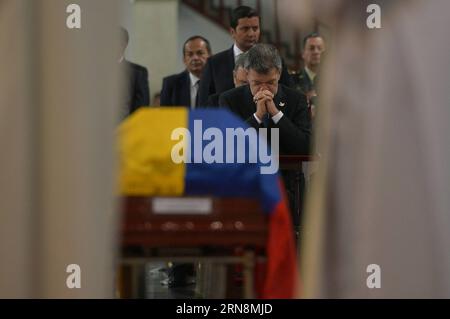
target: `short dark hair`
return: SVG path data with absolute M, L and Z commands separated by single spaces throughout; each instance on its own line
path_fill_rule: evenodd
M 318 32 L 313 32 L 309 34 L 305 37 L 304 36 L 303 43 L 303 49 L 305 49 L 307 41 L 309 40 L 307 39 L 314 38 L 320 38 L 324 39 L 323 38 Z
M 188 42 L 198 39 L 200 39 L 206 43 L 207 50 L 210 56 L 212 52 L 211 47 L 209 41 L 205 38 L 199 35 L 194 35 L 196 36 L 192 36 L 185 41 L 183 45 L 182 51 L 183 55 L 184 58 L 185 54 L 185 47 Z
M 239 6 L 232 11 L 230 15 L 230 26 L 231 28 L 236 29 L 237 26 L 239 21 L 238 20 L 242 18 L 249 18 L 256 17 L 260 18 L 260 17 L 257 11 L 250 7 L 246 6 Z

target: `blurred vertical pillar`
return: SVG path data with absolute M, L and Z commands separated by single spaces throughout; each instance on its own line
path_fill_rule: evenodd
M 114 297 L 114 264 L 116 219 L 113 200 L 114 128 L 118 106 L 119 78 L 118 62 L 119 48 L 117 27 L 119 20 L 119 7 L 116 1 L 106 0 L 79 0 L 75 2 L 81 7 L 82 29 L 70 29 L 66 27 L 66 7 L 74 1 L 41 0 L 37 9 L 38 15 L 39 74 L 39 120 L 40 152 L 39 161 L 40 213 L 39 262 L 40 270 L 39 297 L 88 297 Z M 66 285 L 66 266 L 77 263 L 81 268 L 81 289 L 69 289 Z
M 26 73 L 30 65 L 31 50 L 27 50 L 28 30 L 30 26 L 25 9 L 27 1 L 23 0 L 0 1 L 0 66 L 0 119 L 0 254 L 1 258 L 0 277 L 0 298 L 32 297 L 33 260 L 32 233 L 31 227 L 33 222 L 32 209 L 33 201 L 32 184 L 32 165 L 35 159 L 32 153 L 32 111 L 30 83 Z
M 307 204 L 305 224 L 306 233 L 302 240 L 303 298 L 450 298 L 450 249 L 450 168 L 449 120 L 450 46 L 449 41 L 435 41 L 445 38 L 450 26 L 450 2 L 443 0 L 428 1 L 382 0 L 376 1 L 382 10 L 381 29 L 370 29 L 366 26 L 368 1 L 352 2 L 335 0 L 335 8 L 329 6 L 329 1 L 318 1 L 313 2 L 321 16 L 328 11 L 327 24 L 333 29 L 332 48 L 321 74 L 321 98 L 315 124 L 317 149 L 321 154 L 320 167 L 314 179 Z M 371 285 L 377 277 L 378 288 Z M 359 67 L 347 73 L 354 65 Z M 376 264 L 379 272 L 373 270 Z
M 0 2 L 0 33 L 3 40 L 0 45 L 2 71 L 0 75 L 0 105 L 1 137 L 2 157 L 0 187 L 1 195 L 0 252 L 2 256 L 2 265 L 0 273 L 0 297 L 79 298 L 101 298 L 114 296 L 116 241 L 116 215 L 114 197 L 114 134 L 119 96 L 119 71 L 117 67 L 118 43 L 117 27 L 120 13 L 116 1 L 106 0 L 89 1 L 43 0 L 37 2 L 29 0 L 9 0 Z M 68 29 L 66 7 L 74 2 L 81 7 L 81 29 Z M 65 270 L 70 263 L 81 266 L 81 289 L 69 289 L 65 283 L 69 274 Z

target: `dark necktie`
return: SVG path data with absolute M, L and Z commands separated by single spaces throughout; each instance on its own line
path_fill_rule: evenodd
M 270 113 L 269 115 L 268 113 L 264 115 L 263 119 L 263 123 L 264 127 L 268 128 L 269 127 L 271 118 L 270 117 Z
M 198 101 L 199 93 L 198 95 L 199 88 L 199 84 L 200 80 L 196 80 L 198 81 L 194 84 L 195 89 L 196 87 L 195 101 L 194 105 L 191 106 L 191 108 L 196 108 L 198 105 Z

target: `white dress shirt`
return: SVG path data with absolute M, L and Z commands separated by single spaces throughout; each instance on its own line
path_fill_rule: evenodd
M 277 124 L 283 116 L 283 112 L 281 111 L 278 112 L 278 113 L 271 117 L 271 118 L 275 125 L 276 124 Z M 254 117 L 259 124 L 261 124 L 264 122 L 256 116 L 256 113 L 253 113 Z
M 307 74 L 311 81 L 312 82 L 313 82 L 316 76 L 316 73 L 311 70 L 306 66 L 305 65 L 305 70 Z
M 237 60 L 238 56 L 244 53 L 241 49 L 240 50 L 236 44 L 233 45 L 233 50 L 235 62 Z

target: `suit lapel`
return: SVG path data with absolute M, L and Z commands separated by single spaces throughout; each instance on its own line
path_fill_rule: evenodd
M 311 90 L 311 89 L 313 85 L 313 83 L 308 74 L 309 73 L 307 73 L 305 68 L 303 68 L 303 75 L 307 82 L 307 91 Z
M 234 50 L 233 49 L 234 46 L 233 46 L 229 49 L 228 53 L 229 65 L 233 66 L 232 67 L 233 70 L 235 66 Z
M 235 61 L 234 56 L 233 45 L 230 50 L 229 48 L 228 55 L 228 63 L 227 63 L 230 67 L 230 69 L 225 73 L 227 77 L 227 85 L 226 89 L 230 89 L 234 87 L 233 76 L 233 72 L 235 65 Z
M 121 105 L 121 111 L 124 117 L 130 114 L 133 103 L 132 98 L 133 100 L 132 92 L 134 92 L 135 80 L 134 75 L 131 64 L 125 59 L 119 64 L 120 71 L 123 76 L 121 79 L 123 87 L 126 88 L 123 93 Z
M 190 91 L 190 79 L 188 71 L 185 71 L 181 80 L 181 85 L 180 100 L 180 104 L 182 105 L 191 106 Z
M 276 95 L 274 99 L 275 106 L 276 106 L 278 110 L 283 111 L 287 106 L 287 101 L 285 93 L 281 85 L 278 85 L 278 90 Z

